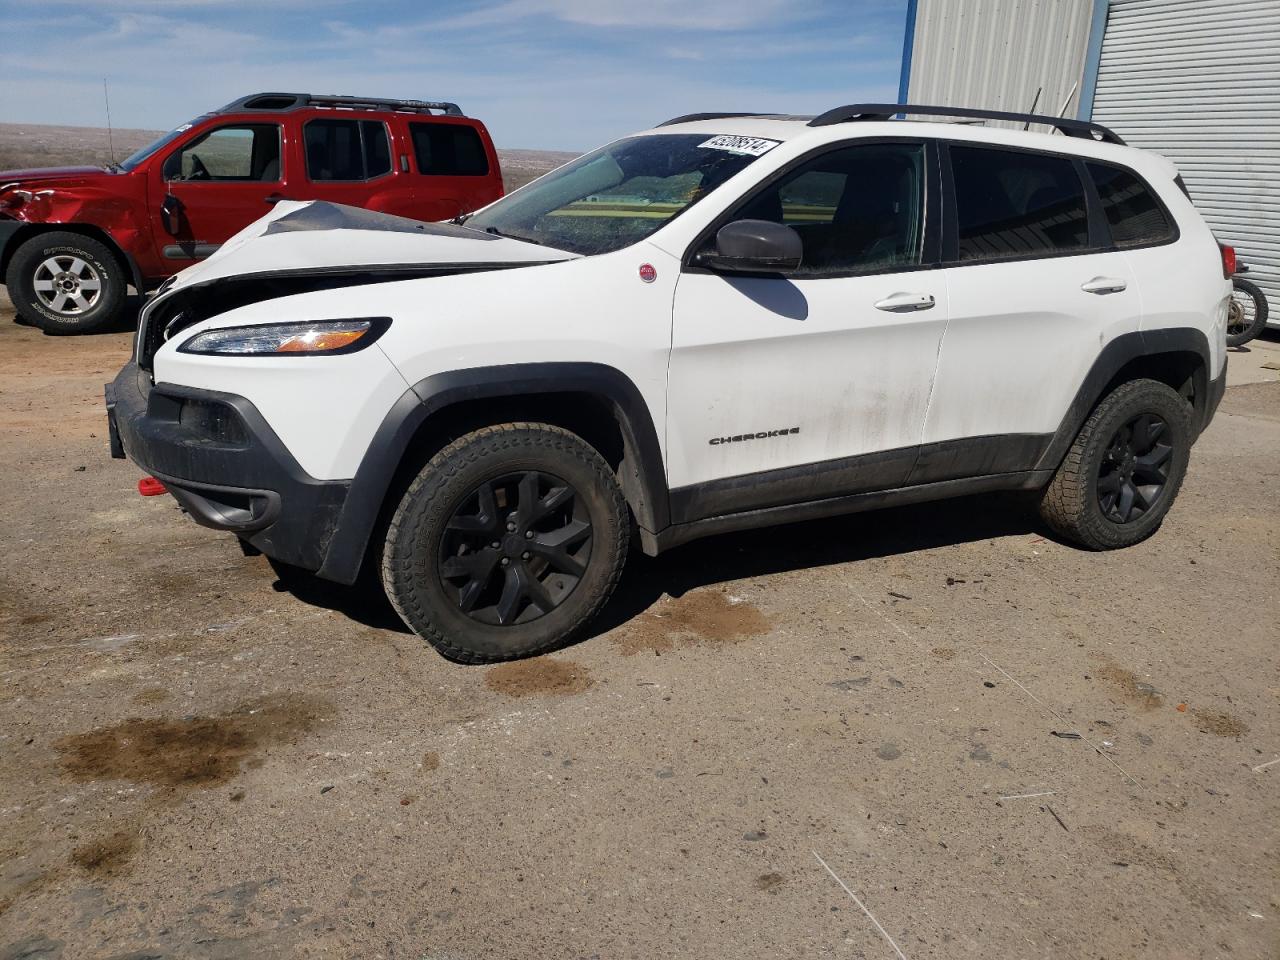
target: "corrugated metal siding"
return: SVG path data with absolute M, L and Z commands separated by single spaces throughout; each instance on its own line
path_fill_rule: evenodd
M 1043 87 L 1035 112 L 1057 116 L 1070 96 L 1064 114 L 1074 118 L 1093 6 L 1090 0 L 919 0 L 908 91 L 912 103 L 959 106 L 1029 112 L 1038 87 Z
M 1271 300 L 1273 319 L 1280 308 L 1280 0 L 1112 0 L 1103 44 L 1092 117 L 1114 129 L 1132 145 L 1162 153 L 1177 164 L 1196 205 L 1221 241 L 1232 244 L 1251 269 L 1247 277 L 1261 285 Z

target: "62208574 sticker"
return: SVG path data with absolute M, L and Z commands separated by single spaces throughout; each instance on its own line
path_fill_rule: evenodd
M 777 145 L 779 141 L 754 137 L 727 135 L 718 135 L 698 145 L 701 148 L 716 149 L 738 154 L 759 157 Z

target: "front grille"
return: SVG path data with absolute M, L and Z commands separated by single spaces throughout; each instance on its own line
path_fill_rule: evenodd
M 152 371 L 152 362 L 155 354 L 168 339 L 181 330 L 197 322 L 197 317 L 191 309 L 184 309 L 186 299 L 181 293 L 165 303 L 153 301 L 156 309 L 144 310 L 139 322 L 138 341 L 139 345 L 138 356 L 139 366 L 148 371 Z

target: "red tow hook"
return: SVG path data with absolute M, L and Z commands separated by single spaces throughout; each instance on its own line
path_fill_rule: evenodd
M 137 488 L 140 495 L 145 497 L 149 497 L 163 495 L 167 493 L 167 489 L 161 481 L 151 476 L 146 476 L 138 481 Z

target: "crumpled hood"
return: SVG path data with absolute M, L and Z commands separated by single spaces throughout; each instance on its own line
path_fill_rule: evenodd
M 0 171 L 0 189 L 16 184 L 24 188 L 32 184 L 43 184 L 49 181 L 64 180 L 79 184 L 87 180 L 117 176 L 99 166 L 68 166 L 18 170 Z
M 525 267 L 577 259 L 579 255 L 447 223 L 428 223 L 323 201 L 286 201 L 227 241 L 213 255 L 171 277 L 142 309 L 135 347 L 139 365 L 148 370 L 154 353 L 172 336 L 201 321 L 253 303 L 314 291 L 453 274 Z
M 426 223 L 366 209 L 320 201 L 281 201 L 272 212 L 236 234 L 207 259 L 180 272 L 163 288 L 166 292 L 227 277 L 283 273 L 356 272 L 362 267 L 412 267 L 438 265 L 478 267 L 542 263 L 573 259 L 575 254 L 518 240 L 493 236 L 467 227 L 446 223 Z

